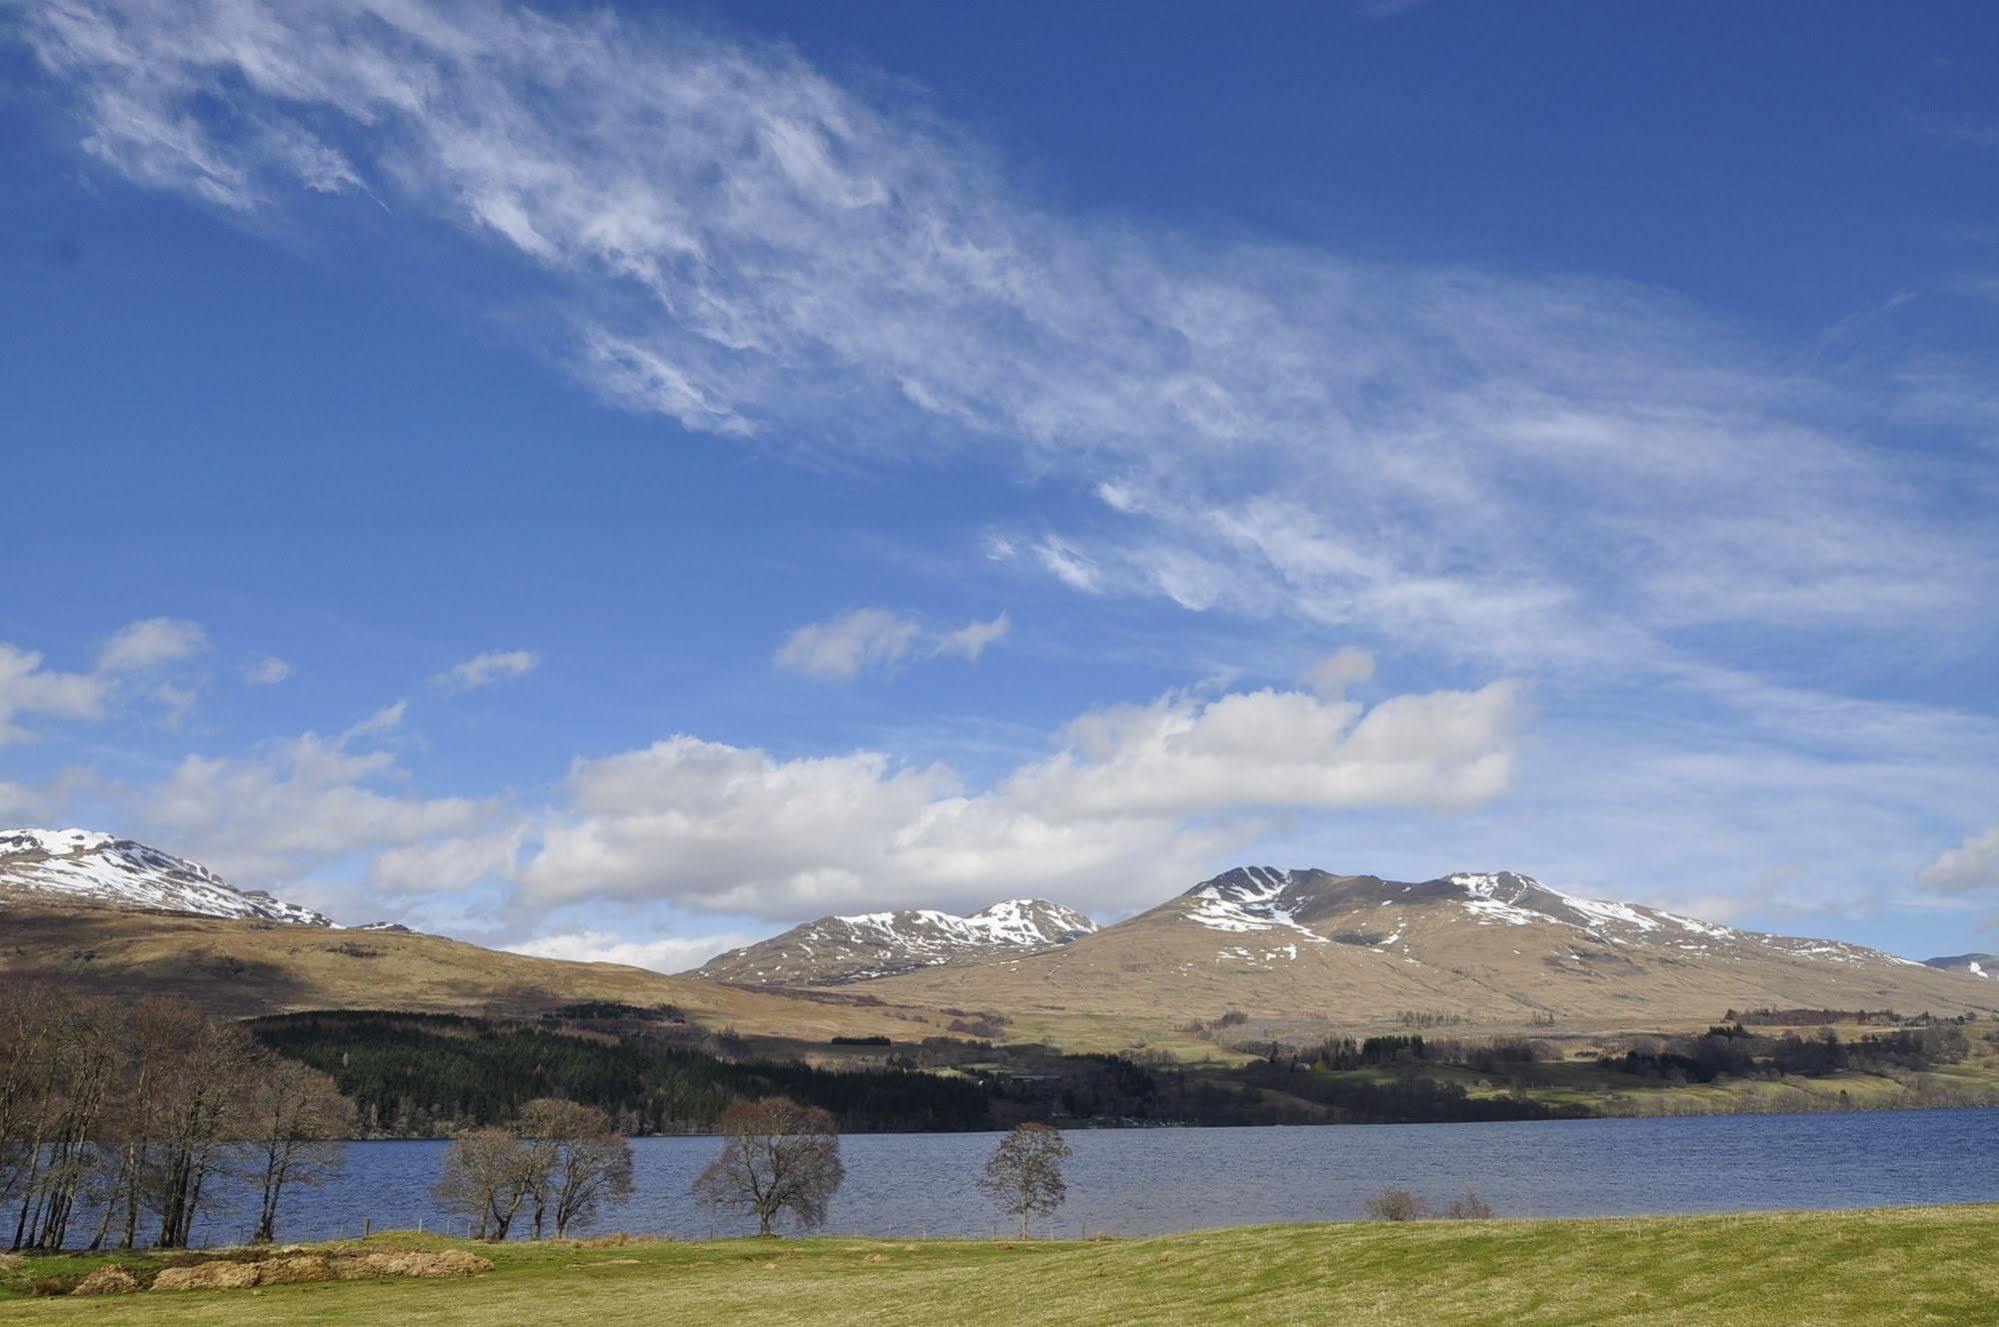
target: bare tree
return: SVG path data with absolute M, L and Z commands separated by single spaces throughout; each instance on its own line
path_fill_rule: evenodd
M 121 1063 L 121 1007 L 109 1000 L 60 994 L 52 999 L 50 1014 L 54 1036 L 48 1041 L 49 1089 L 45 1153 L 27 1240 L 40 1249 L 55 1250 L 63 1247 L 78 1196 L 101 1168 L 97 1131 Z
M 1001 1140 L 977 1183 L 1002 1210 L 1018 1218 L 1021 1239 L 1028 1238 L 1030 1216 L 1050 1216 L 1066 1199 L 1066 1186 L 1061 1166 L 1072 1150 L 1059 1130 L 1044 1124 L 1029 1122 L 1018 1125 Z
M 831 1199 L 844 1177 L 837 1126 L 828 1112 L 779 1097 L 733 1104 L 721 1114 L 716 1127 L 725 1140 L 722 1155 L 693 1182 L 695 1196 L 715 1206 L 742 1209 L 756 1216 L 759 1236 L 770 1236 L 775 1218 L 787 1212 L 803 1228 L 822 1225 Z
M 115 1224 L 119 1230 L 118 1247 L 128 1249 L 135 1246 L 139 1216 L 148 1201 L 147 1184 L 154 1175 L 159 1142 L 169 1131 L 168 1118 L 178 1091 L 174 1081 L 184 1049 L 195 1042 L 207 1018 L 198 1008 L 183 1000 L 158 996 L 133 1005 L 126 1016 L 124 1085 L 112 1112 L 108 1132 L 119 1141 L 112 1152 L 108 1193 L 93 1248 L 102 1247 Z
M 632 1190 L 633 1158 L 629 1141 L 616 1131 L 605 1111 L 567 1100 L 539 1099 L 523 1107 L 517 1127 L 526 1139 L 531 1156 L 534 1235 L 540 1239 L 547 1219 L 553 1218 L 555 1238 L 566 1238 L 570 1227 L 589 1223 L 606 1198 L 627 1196 Z
M 1428 1213 L 1427 1206 L 1420 1197 L 1408 1190 L 1399 1188 L 1385 1188 L 1370 1196 L 1366 1201 L 1365 1208 L 1371 1219 L 1388 1222 L 1402 1222 L 1422 1220 Z
M 532 1189 L 534 1159 L 527 1148 L 511 1130 L 489 1126 L 458 1135 L 447 1152 L 443 1173 L 433 1192 L 441 1207 L 466 1216 L 476 1239 L 504 1241 Z
M 301 1063 L 266 1053 L 260 1053 L 252 1067 L 244 1117 L 255 1165 L 261 1170 L 260 1214 L 252 1241 L 264 1244 L 275 1240 L 275 1224 L 283 1193 L 288 1185 L 319 1186 L 337 1175 L 345 1163 L 345 1133 L 352 1113 L 329 1076 Z
M 201 1020 L 183 1045 L 159 1049 L 162 1060 L 154 1147 L 150 1151 L 147 1182 L 161 1221 L 158 1247 L 187 1248 L 209 1178 L 222 1167 L 241 1128 L 236 1113 L 242 1101 L 255 1048 L 247 1032 L 237 1025 Z

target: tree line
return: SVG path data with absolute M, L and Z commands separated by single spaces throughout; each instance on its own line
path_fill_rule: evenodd
M 633 1190 L 632 1150 L 603 1111 L 571 1102 L 546 1100 L 531 1102 L 508 1124 L 465 1131 L 452 1141 L 433 1196 L 442 1208 L 464 1219 L 469 1237 L 496 1242 L 507 1239 L 525 1219 L 529 1239 L 562 1238 L 594 1221 L 609 1200 L 629 1196 Z M 782 1219 L 808 1231 L 823 1225 L 846 1174 L 838 1124 L 830 1112 L 782 1096 L 731 1103 L 715 1121 L 722 1151 L 691 1184 L 695 1197 L 715 1209 L 737 1213 L 754 1222 L 758 1236 L 771 1237 Z M 1032 1217 L 1051 1215 L 1067 1198 L 1063 1164 L 1072 1150 L 1058 1129 L 1029 1121 L 1003 1136 L 975 1183 L 1027 1238 Z
M 200 1211 L 223 1176 L 247 1179 L 260 1195 L 253 1240 L 273 1240 L 285 1191 L 329 1179 L 342 1164 L 348 1108 L 329 1077 L 260 1046 L 240 1025 L 210 1019 L 188 1002 L 164 996 L 127 1004 L 39 983 L 12 983 L 0 992 L 0 1235 L 11 1249 L 57 1250 L 87 1233 L 75 1227 L 80 1213 L 91 1213 L 87 1248 L 189 1247 Z

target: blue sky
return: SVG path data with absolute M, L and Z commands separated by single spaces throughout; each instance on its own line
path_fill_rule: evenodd
M 1047 895 L 1115 918 L 1241 860 L 1420 878 L 1460 869 L 1519 869 L 1571 889 L 1922 954 L 1988 947 L 1999 882 L 1999 522 L 1999 95 L 1989 77 L 1999 26 L 1987 7 L 1492 6 L 1435 4 L 1090 7 L 739 4 L 676 11 L 400 5 L 27 4 L 11 11 L 0 55 L 0 339 L 11 521 L 0 555 L 0 822 L 89 824 L 138 836 L 354 922 L 389 917 L 491 943 L 679 968 L 730 942 L 823 912 Z

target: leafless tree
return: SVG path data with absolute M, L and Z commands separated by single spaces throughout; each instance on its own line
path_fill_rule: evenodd
M 1366 1202 L 1366 1209 L 1371 1219 L 1388 1222 L 1401 1222 L 1421 1220 L 1427 1215 L 1427 1207 L 1421 1198 L 1406 1189 L 1386 1188 L 1370 1196 Z
M 1456 1220 L 1491 1220 L 1494 1215 L 1494 1210 L 1488 1202 L 1474 1192 L 1468 1191 L 1463 1197 L 1454 1200 L 1445 1207 L 1442 1213 L 1443 1219 Z
M 67 1239 L 68 1226 L 80 1193 L 101 1167 L 97 1133 L 121 1063 L 121 1008 L 112 1000 L 53 993 L 47 1010 L 53 1034 L 46 1044 L 48 1094 L 41 1175 L 33 1193 L 34 1213 L 25 1232 L 26 1242 L 44 1250 L 60 1249 Z
M 1062 1162 L 1073 1152 L 1060 1130 L 1044 1124 L 1029 1122 L 1018 1125 L 1001 1140 L 977 1183 L 1001 1209 L 1018 1218 L 1020 1237 L 1028 1238 L 1030 1216 L 1050 1216 L 1067 1198 Z
M 515 1133 L 505 1128 L 487 1127 L 459 1134 L 447 1152 L 443 1173 L 433 1192 L 441 1207 L 465 1215 L 472 1227 L 474 1239 L 504 1241 L 533 1187 L 535 1158 Z
M 567 1100 L 539 1099 L 523 1107 L 517 1124 L 532 1157 L 534 1236 L 540 1239 L 547 1221 L 553 1220 L 555 1238 L 566 1238 L 571 1227 L 589 1223 L 606 1199 L 628 1195 L 632 1190 L 633 1157 L 629 1141 L 619 1133 L 603 1110 Z
M 338 1175 L 346 1160 L 344 1136 L 352 1114 L 329 1076 L 306 1065 L 263 1052 L 251 1067 L 244 1120 L 256 1167 L 261 1171 L 260 1214 L 252 1242 L 266 1243 L 275 1240 L 275 1223 L 284 1191 L 290 1185 L 317 1186 Z
M 732 1104 L 720 1116 L 716 1127 L 725 1140 L 722 1154 L 693 1184 L 695 1195 L 714 1206 L 736 1208 L 756 1215 L 759 1236 L 770 1236 L 775 1218 L 787 1212 L 801 1227 L 813 1228 L 823 1224 L 831 1198 L 844 1177 L 837 1126 L 828 1112 L 781 1097 Z
M 18 1249 L 27 1236 L 31 1192 L 39 1181 L 43 1148 L 50 1123 L 52 1084 L 49 1052 L 56 1035 L 55 1020 L 50 1016 L 56 993 L 39 983 L 17 983 L 0 988 L 0 1201 L 21 1198 L 24 1203 L 12 1233 L 11 1247 Z
M 135 1245 L 140 1214 L 147 1207 L 147 1182 L 155 1176 L 159 1141 L 170 1131 L 169 1118 L 179 1091 L 172 1078 L 179 1071 L 184 1050 L 198 1039 L 207 1017 L 197 1008 L 184 1000 L 158 997 L 140 1001 L 128 1011 L 125 1024 L 123 1089 L 113 1107 L 108 1132 L 116 1141 L 110 1150 L 108 1193 L 93 1248 L 102 1247 L 116 1225 L 119 1248 L 131 1249 Z
M 162 1060 L 146 1182 L 160 1219 L 159 1248 L 188 1248 L 197 1215 L 211 1177 L 222 1168 L 241 1129 L 238 1114 L 256 1048 L 246 1031 L 234 1024 L 202 1020 L 184 1044 L 159 1050 Z

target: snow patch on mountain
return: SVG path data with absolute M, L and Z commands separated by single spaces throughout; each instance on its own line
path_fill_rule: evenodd
M 1293 874 L 1266 867 L 1242 867 L 1206 883 L 1185 896 L 1190 902 L 1185 914 L 1189 921 L 1223 932 L 1244 933 L 1289 929 L 1318 944 L 1330 942 L 1296 920 L 1293 907 L 1286 906 L 1286 895 L 1294 883 Z M 1295 958 L 1295 944 L 1289 956 Z
M 806 923 L 771 939 L 717 956 L 694 974 L 712 979 L 757 984 L 834 984 L 891 975 L 926 967 L 1036 952 L 1064 945 L 1098 929 L 1086 915 L 1047 900 L 1010 898 L 965 917 L 931 908 L 830 916 Z
M 216 917 L 332 927 L 333 921 L 310 909 L 278 900 L 263 891 L 239 891 L 204 866 L 133 840 L 88 829 L 0 829 L 0 891 L 59 897 L 100 905 Z

